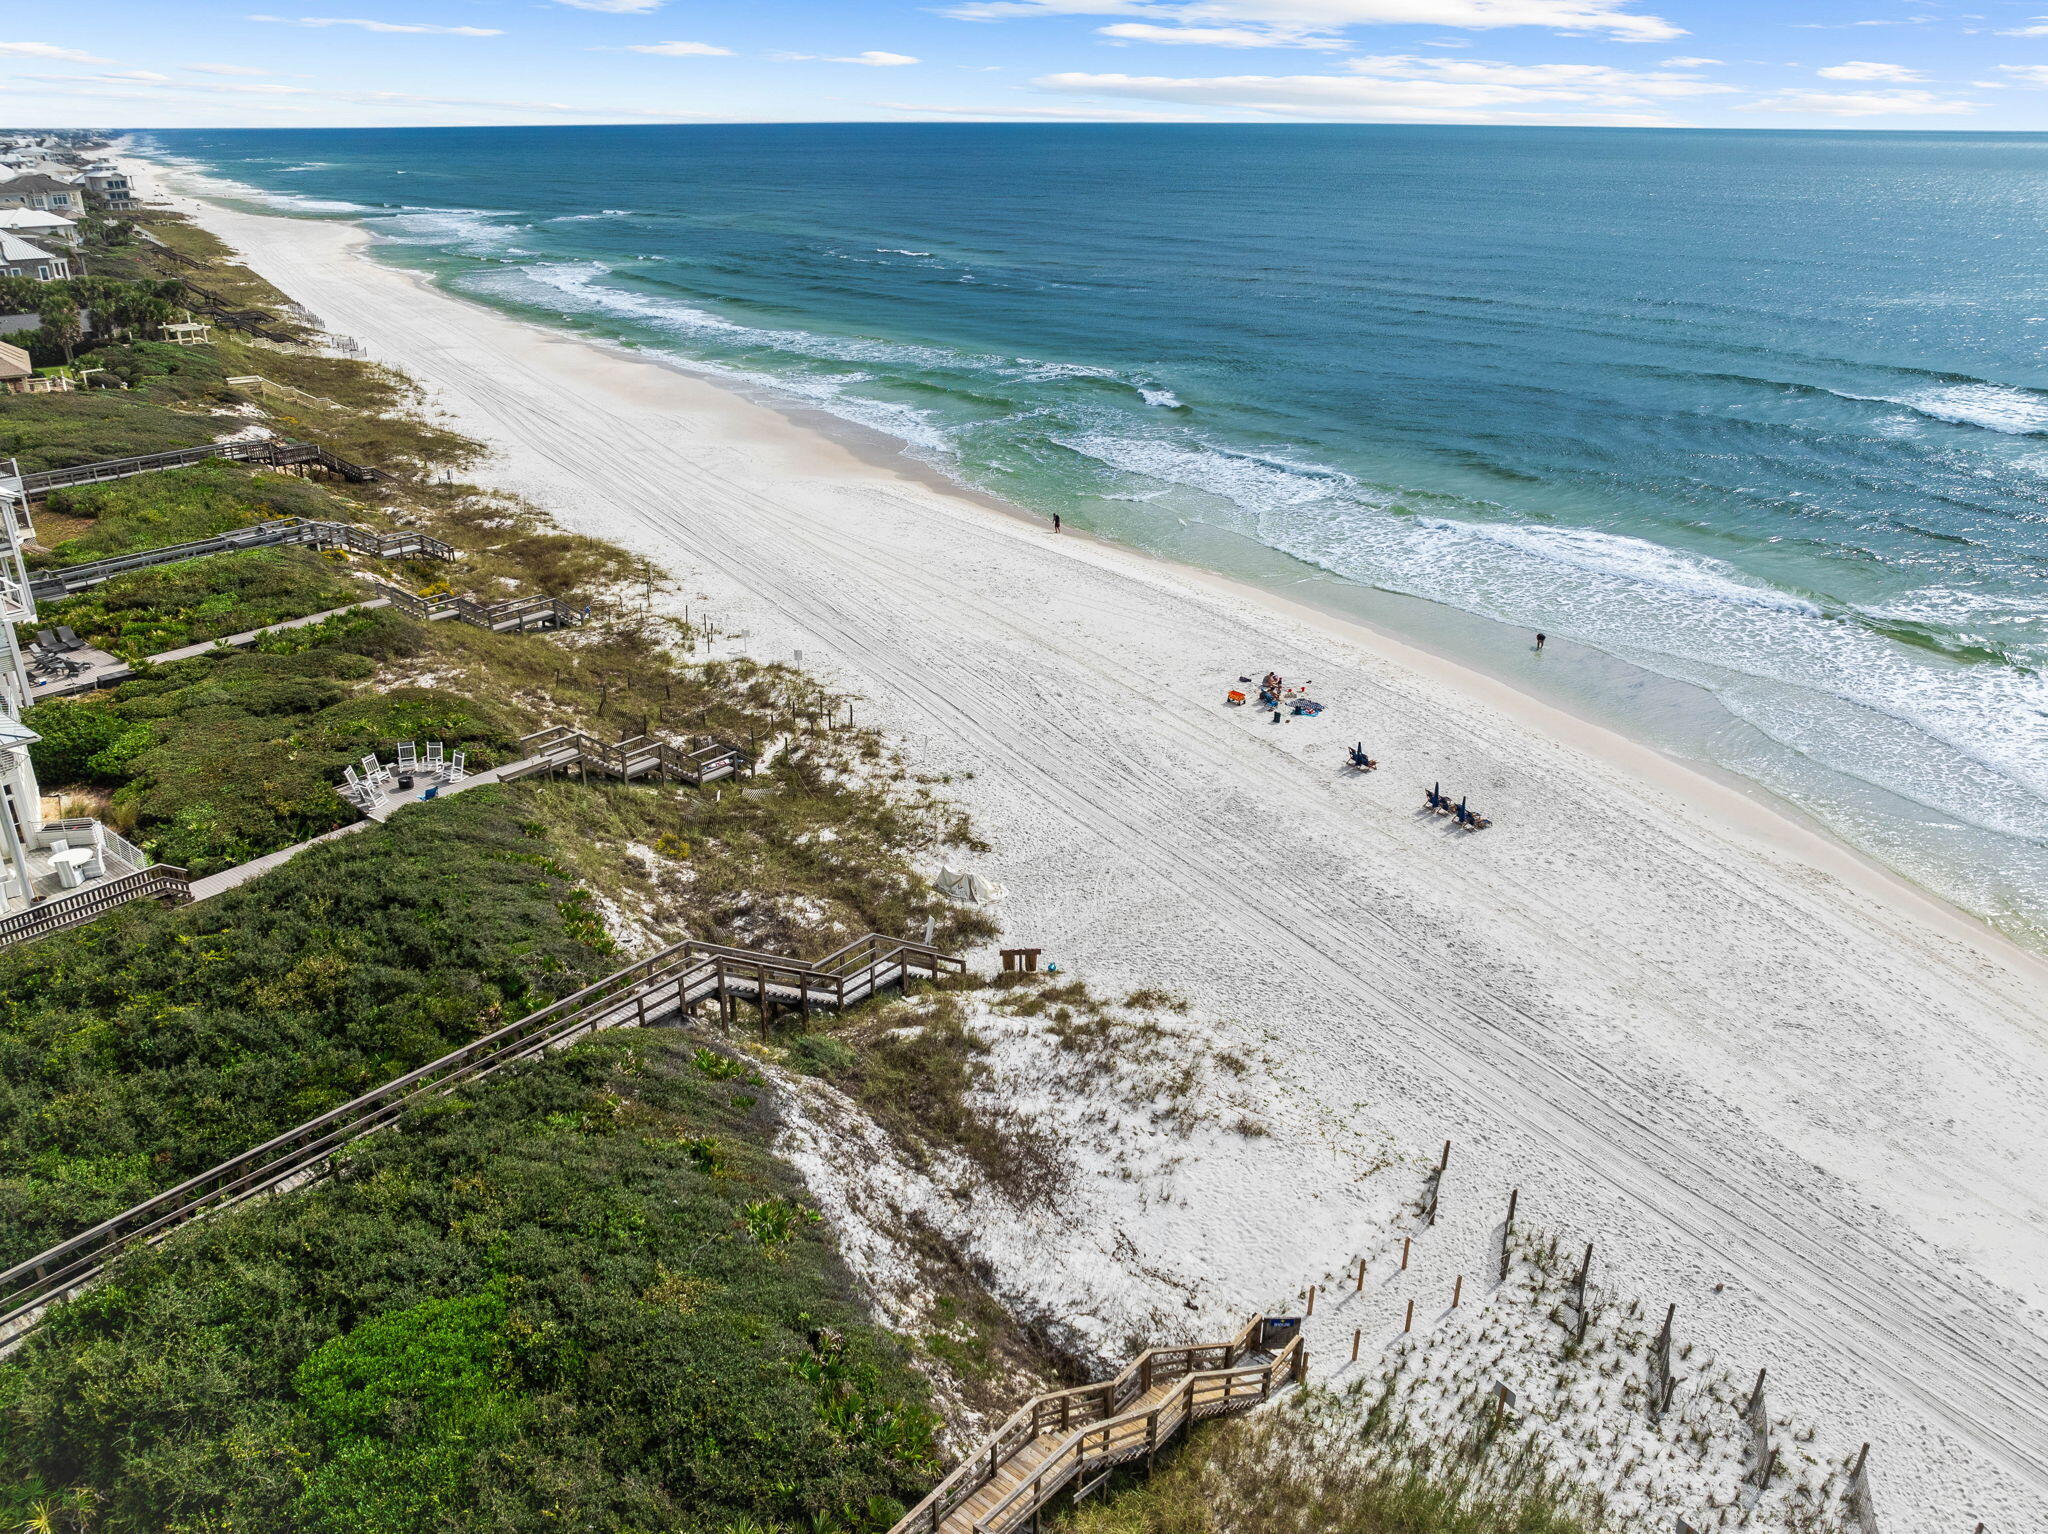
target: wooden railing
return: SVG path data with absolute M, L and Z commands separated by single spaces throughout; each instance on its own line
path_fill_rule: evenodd
M 602 1029 L 647 1024 L 680 1015 L 699 1002 L 748 997 L 768 1007 L 851 1007 L 886 987 L 963 971 L 965 962 L 928 945 L 870 935 L 816 962 L 688 941 L 648 957 L 270 1140 L 0 1273 L 0 1353 L 30 1330 L 45 1307 L 87 1286 L 122 1252 L 157 1241 L 181 1226 L 260 1194 L 293 1186 L 318 1174 L 339 1149 L 390 1124 L 420 1102 Z
M 258 375 L 245 375 L 223 379 L 225 386 L 269 397 L 280 397 L 293 402 L 321 408 L 340 410 L 347 408 L 337 402 Z
M 625 781 L 647 777 L 699 786 L 735 775 L 750 766 L 748 755 L 735 747 L 714 741 L 684 750 L 644 734 L 626 738 L 608 745 L 567 726 L 556 726 L 521 738 L 520 745 L 533 764 L 517 777 L 574 765 Z
M 23 476 L 23 490 L 32 498 L 54 489 L 100 482 L 218 459 L 282 467 L 318 466 L 360 484 L 383 479 L 382 471 L 348 462 L 324 447 L 309 443 L 270 439 L 224 442 L 38 472 Z
M 130 553 L 68 567 L 50 567 L 30 572 L 30 590 L 37 600 L 57 600 L 131 571 L 223 553 L 261 547 L 305 546 L 317 549 L 343 548 L 380 558 L 456 558 L 453 546 L 417 530 L 379 532 L 344 523 L 302 518 L 281 518 L 199 540 Z M 395 588 L 383 588 L 397 602 Z
M 140 899 L 161 899 L 181 904 L 191 899 L 186 870 L 168 865 L 153 865 L 0 920 L 0 947 L 9 946 L 86 922 L 116 907 Z
M 892 1529 L 890 1534 L 1001 1534 L 1026 1522 L 1083 1474 L 1156 1453 L 1191 1421 L 1257 1406 L 1282 1385 L 1305 1377 L 1307 1361 L 1296 1318 L 1258 1317 L 1228 1342 L 1149 1349 L 1108 1382 L 1040 1395 L 1009 1419 Z M 1004 1469 L 1033 1447 L 1040 1449 L 1016 1486 L 978 1517 L 965 1511 L 977 1494 L 998 1480 Z M 1177 1380 L 1180 1387 L 1134 1409 L 1161 1385 Z
M 498 632 L 564 628 L 585 622 L 590 608 L 578 608 L 554 596 L 534 596 L 508 599 L 487 604 L 456 596 L 422 597 L 382 582 L 372 583 L 400 610 L 424 621 L 455 619 Z

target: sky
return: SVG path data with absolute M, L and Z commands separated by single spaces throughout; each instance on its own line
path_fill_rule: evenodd
M 126 128 L 744 121 L 1350 122 L 1923 130 L 2048 130 L 2048 0 L 921 0 L 298 0 L 331 11 L 267 10 L 220 0 L 0 0 L 0 60 L 0 124 Z

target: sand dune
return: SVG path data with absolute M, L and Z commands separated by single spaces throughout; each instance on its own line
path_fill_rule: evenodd
M 1601 1243 L 1611 1277 L 1681 1306 L 1694 1337 L 1770 1373 L 1780 1399 L 1873 1449 L 1886 1509 L 1899 1528 L 2048 1527 L 2048 1143 L 2042 964 L 1735 791 L 1454 667 L 1259 595 L 1015 517 L 679 370 L 521 324 L 367 259 L 355 227 L 206 208 L 202 218 L 331 328 L 418 378 L 457 426 L 497 450 L 487 478 L 661 563 L 753 653 L 813 664 L 865 698 L 864 716 L 905 736 L 922 768 L 949 772 L 997 849 L 982 868 L 1008 886 L 1010 931 L 1105 985 L 1169 985 L 1283 1062 L 1276 1132 L 1291 1137 L 1269 1186 L 1186 1188 L 1170 1239 L 1139 1255 L 1230 1311 L 1343 1262 L 1361 1239 L 1335 1194 L 1345 1125 L 1416 1148 L 1460 1144 L 1450 1199 L 1490 1211 L 1517 1184 L 1525 1217 Z M 1286 723 L 1220 705 L 1226 685 L 1269 668 L 1314 680 L 1327 714 Z M 1468 837 L 1419 812 L 1421 788 L 1438 780 L 1488 809 L 1495 828 Z M 1350 741 L 1368 740 L 1384 769 L 1360 780 L 1342 770 Z M 1443 1239 L 1484 1242 L 1478 1218 Z

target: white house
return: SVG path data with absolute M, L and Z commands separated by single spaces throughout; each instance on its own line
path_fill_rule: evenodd
M 25 664 L 16 625 L 34 625 L 38 616 L 22 553 L 22 544 L 35 535 L 19 469 L 14 462 L 0 459 L 0 919 L 145 867 L 149 859 L 95 819 L 48 819 L 29 749 L 39 737 L 22 722 L 22 713 L 35 699 L 36 683 Z
M 111 210 L 120 211 L 131 209 L 138 205 L 130 180 L 118 167 L 107 164 L 96 164 L 87 168 L 84 177 L 85 187 Z
M 0 207 L 30 207 L 67 214 L 74 214 L 84 209 L 84 193 L 81 187 L 43 174 L 20 175 L 0 182 Z
M 0 230 L 43 244 L 55 243 L 75 247 L 81 238 L 77 223 L 59 214 L 26 207 L 0 208 Z
M 69 258 L 51 252 L 10 232 L 0 231 L 0 276 L 31 278 L 38 281 L 67 280 L 71 274 Z

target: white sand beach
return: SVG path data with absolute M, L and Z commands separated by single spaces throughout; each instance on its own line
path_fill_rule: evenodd
M 1007 932 L 1107 990 L 1156 985 L 1183 993 L 1219 1031 L 1281 1061 L 1260 1187 L 1183 1182 L 1172 1212 L 1077 1236 L 1186 1286 L 1221 1314 L 1265 1303 L 1362 1249 L 1353 1147 L 1390 1143 L 1419 1160 L 1457 1143 L 1439 1243 L 1469 1243 L 1475 1273 L 1508 1188 L 1519 1187 L 1523 1220 L 1599 1246 L 1607 1278 L 1655 1303 L 1737 1369 L 1768 1367 L 1777 1401 L 1817 1421 L 1839 1450 L 1869 1439 L 1888 1530 L 2048 1528 L 2048 966 L 1754 798 L 1454 665 L 1252 590 L 1037 524 L 677 368 L 520 323 L 369 258 L 356 226 L 190 205 L 199 217 L 328 327 L 419 380 L 453 425 L 495 449 L 482 478 L 530 497 L 568 527 L 619 542 L 672 572 L 693 607 L 746 636 L 724 647 L 803 663 L 834 679 L 973 811 L 995 851 L 975 866 L 1008 887 Z M 1226 689 L 1270 669 L 1312 682 L 1326 714 L 1284 722 L 1222 704 Z M 1475 836 L 1420 811 L 1434 781 L 1495 817 Z M 1361 739 L 1383 767 L 1360 779 L 1343 765 Z

